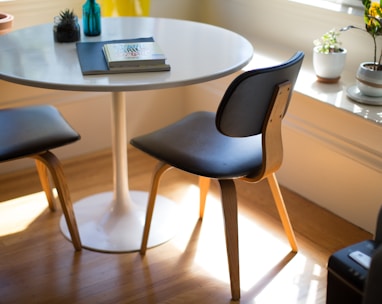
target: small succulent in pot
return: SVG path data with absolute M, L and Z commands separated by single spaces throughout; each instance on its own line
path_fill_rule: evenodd
M 341 43 L 339 39 L 340 34 L 338 30 L 332 29 L 324 34 L 318 39 L 314 40 L 313 42 L 316 47 L 318 52 L 326 54 L 333 53 L 343 52 L 343 50 L 341 47 Z
M 314 45 L 313 52 L 313 67 L 319 82 L 330 83 L 336 83 L 340 78 L 342 72 L 345 66 L 347 50 L 341 47 L 341 43 L 339 39 L 340 34 L 338 30 L 332 29 L 321 36 L 320 38 L 313 41 Z
M 54 28 L 53 26 L 54 40 L 57 42 L 74 42 L 80 40 L 80 27 L 78 22 L 78 18 L 73 10 L 66 9 L 60 12 L 59 16 L 54 16 Z

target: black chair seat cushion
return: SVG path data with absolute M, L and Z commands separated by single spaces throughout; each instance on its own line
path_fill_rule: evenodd
M 5 161 L 40 153 L 75 141 L 80 138 L 79 134 L 71 128 L 56 108 L 46 105 L 36 106 L 18 108 L 4 109 L 0 109 L 0 161 Z
M 207 112 L 195 112 L 177 122 L 159 130 L 151 133 L 134 138 L 131 142 L 132 145 L 150 155 L 175 167 L 191 173 L 211 178 L 228 179 L 241 177 L 255 174 L 262 168 L 262 144 L 261 135 L 257 135 L 249 137 L 236 138 L 225 136 L 217 130 L 215 123 L 215 113 Z

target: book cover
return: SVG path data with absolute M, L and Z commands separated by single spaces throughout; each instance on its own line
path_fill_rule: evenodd
M 154 40 L 152 37 L 145 38 L 128 39 L 107 41 L 93 42 L 77 42 L 76 46 L 79 62 L 81 69 L 83 75 L 92 75 L 103 74 L 135 72 L 167 71 L 171 68 L 168 64 L 165 70 L 163 66 L 159 66 L 154 70 L 153 68 L 149 69 L 135 68 L 135 70 L 131 69 L 123 69 L 117 68 L 113 69 L 109 69 L 108 65 L 105 58 L 103 51 L 103 46 L 108 43 L 125 43 L 148 42 L 153 42 Z
M 153 41 L 154 42 L 116 43 L 110 43 L 104 44 L 103 49 L 106 59 L 110 68 L 112 67 L 131 66 L 140 66 L 146 64 L 152 65 L 157 64 L 165 64 L 166 57 L 162 51 L 157 43 Z

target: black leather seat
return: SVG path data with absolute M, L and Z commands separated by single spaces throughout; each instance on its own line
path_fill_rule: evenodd
M 230 84 L 223 97 L 216 114 L 208 112 L 197 112 L 189 115 L 181 120 L 159 130 L 132 139 L 131 144 L 137 148 L 158 159 L 160 162 L 154 174 L 149 200 L 141 249 L 142 255 L 146 252 L 149 230 L 158 186 L 161 175 L 169 168 L 174 167 L 200 176 L 200 188 L 201 192 L 200 209 L 200 217 L 203 217 L 205 201 L 211 178 L 217 179 L 221 187 L 223 208 L 225 220 L 225 230 L 230 273 L 232 298 L 236 300 L 240 298 L 237 210 L 236 191 L 233 179 L 240 179 L 250 182 L 257 182 L 265 178 L 268 180 L 285 230 L 293 251 L 297 251 L 296 241 L 274 172 L 278 170 L 282 162 L 282 150 L 281 123 L 287 109 L 292 93 L 304 56 L 303 52 L 297 52 L 290 60 L 277 66 L 249 71 L 241 74 Z
M 76 141 L 80 139 L 79 135 L 65 120 L 56 108 L 47 105 L 35 106 L 5 109 L 0 109 L 0 162 L 4 162 L 29 157 L 35 159 L 37 169 L 43 189 L 49 203 L 49 207 L 53 212 L 56 208 L 48 174 L 48 169 L 56 187 L 61 205 L 71 236 L 74 248 L 78 251 L 81 250 L 81 243 L 68 188 L 66 183 L 62 166 L 60 162 L 57 158 L 50 150 Z

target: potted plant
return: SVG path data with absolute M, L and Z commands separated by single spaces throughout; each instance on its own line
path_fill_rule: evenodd
M 347 26 L 341 29 L 341 31 L 346 31 L 350 29 L 358 29 L 367 32 L 372 37 L 373 43 L 373 60 L 369 62 L 362 62 L 357 70 L 356 79 L 357 86 L 360 92 L 365 96 L 378 97 L 382 97 L 382 49 L 378 57 L 378 52 L 377 37 L 382 35 L 382 0 L 379 3 L 368 0 L 362 0 L 364 7 L 364 15 L 365 29 L 360 28 L 352 25 Z
M 60 12 L 59 16 L 54 17 L 54 28 L 53 26 L 54 40 L 57 42 L 74 42 L 80 40 L 80 27 L 78 21 L 78 17 L 75 15 L 73 10 L 66 9 Z
M 4 34 L 10 31 L 12 27 L 13 23 L 13 21 L 14 17 L 12 15 L 2 12 L 0 12 L 0 35 L 3 34 Z
M 314 70 L 319 81 L 329 83 L 334 83 L 338 81 L 344 68 L 346 58 L 347 50 L 341 47 L 341 43 L 339 39 L 340 32 L 333 29 L 324 34 L 318 39 L 314 40 L 313 42 L 315 46 L 313 49 L 313 64 Z

